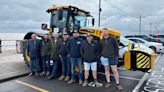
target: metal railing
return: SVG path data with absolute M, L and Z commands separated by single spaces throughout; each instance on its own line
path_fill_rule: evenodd
M 2 53 L 2 49 L 1 40 L 0 38 L 0 53 Z
M 16 40 L 0 40 L 0 53 L 5 52 L 16 51 Z

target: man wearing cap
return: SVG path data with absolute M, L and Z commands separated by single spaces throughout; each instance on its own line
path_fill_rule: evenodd
M 69 54 L 70 58 L 71 68 L 71 80 L 66 83 L 70 84 L 75 83 L 75 76 L 76 78 L 75 74 L 76 76 L 75 70 L 75 66 L 78 65 L 79 71 L 79 85 L 82 85 L 83 81 L 82 80 L 82 75 L 83 77 L 82 72 L 82 59 L 80 53 L 80 47 L 82 43 L 82 39 L 80 37 L 79 39 L 79 34 L 77 30 L 75 30 L 73 34 L 73 38 L 70 39 L 68 43 L 68 47 L 67 50 Z
M 59 46 L 60 47 L 59 50 L 59 54 L 62 66 L 62 74 L 59 78 L 59 80 L 65 80 L 66 82 L 69 81 L 71 73 L 69 72 L 71 72 L 70 69 L 70 64 L 69 57 L 67 51 L 67 47 L 69 39 L 69 35 L 65 32 L 63 34 L 63 39 L 60 41 Z
M 93 38 L 91 34 L 88 34 L 86 38 L 88 40 L 84 42 L 81 46 L 81 54 L 84 60 L 84 65 L 85 75 L 84 73 L 85 77 L 85 80 L 82 86 L 87 86 L 88 84 L 89 71 L 91 67 L 92 72 L 92 75 L 94 79 L 94 83 L 98 88 L 100 85 L 97 80 L 97 62 L 99 55 L 99 49 L 98 45 L 94 40 L 93 42 Z
M 45 34 L 44 36 L 44 40 L 43 38 L 41 46 L 41 52 L 40 50 L 42 58 L 42 62 L 43 72 L 39 75 L 42 76 L 44 75 L 49 76 L 50 74 L 50 47 L 49 34 Z
M 56 32 L 54 32 L 54 37 L 52 38 L 51 36 L 50 43 L 50 50 L 51 58 L 53 61 L 53 67 L 52 74 L 47 78 L 51 80 L 52 79 L 56 78 L 58 75 L 58 65 L 60 60 L 59 55 L 59 41 L 60 43 L 59 34 Z
M 110 77 L 110 70 L 109 70 L 111 66 L 112 72 L 113 72 L 117 87 L 116 85 L 116 87 L 120 90 L 122 90 L 123 89 L 121 85 L 120 86 L 119 75 L 117 67 L 119 54 L 119 50 L 118 43 L 115 37 L 108 34 L 108 30 L 107 28 L 103 28 L 102 32 L 103 32 L 104 37 L 103 38 L 100 42 L 101 56 L 100 61 L 101 59 L 101 62 L 105 69 L 105 73 L 107 84 L 106 83 L 105 87 L 109 87 L 111 86 Z

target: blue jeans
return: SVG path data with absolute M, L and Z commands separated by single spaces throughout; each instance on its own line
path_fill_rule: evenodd
M 30 68 L 32 73 L 38 73 L 36 72 L 40 71 L 41 67 L 40 69 L 39 58 L 37 57 L 30 57 Z
M 71 75 L 70 70 L 70 62 L 68 57 L 61 57 L 62 71 L 62 75 L 66 76 L 70 76 Z
M 52 74 L 54 78 L 57 77 L 58 73 L 58 70 L 59 60 L 53 60 L 53 67 Z
M 71 72 L 72 76 L 71 77 L 74 81 L 76 76 L 75 70 L 75 66 L 78 65 L 79 71 L 79 75 L 78 73 L 79 79 L 82 79 L 82 75 L 83 77 L 82 72 L 82 59 L 80 58 L 76 58 L 70 57 L 71 67 Z
M 44 55 L 46 56 L 42 56 L 42 66 L 43 64 L 42 68 L 43 66 L 43 71 L 46 72 L 46 71 L 50 72 L 50 55 Z

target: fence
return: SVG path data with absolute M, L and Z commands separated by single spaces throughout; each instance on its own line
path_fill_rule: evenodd
M 2 53 L 2 49 L 1 46 L 2 48 L 1 43 L 1 38 L 0 40 L 0 53 Z
M 16 40 L 1 40 L 1 53 L 11 51 L 16 51 Z

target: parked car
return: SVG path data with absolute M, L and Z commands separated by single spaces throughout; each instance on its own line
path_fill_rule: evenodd
M 124 37 L 126 38 L 130 38 L 134 37 L 137 38 L 141 38 L 150 42 L 155 42 L 162 43 L 164 47 L 164 41 L 159 39 L 157 39 L 148 35 L 128 35 Z
M 163 41 L 164 43 L 164 35 L 149 35 L 152 37 L 160 41 Z
M 130 38 L 126 38 L 137 43 L 139 42 L 139 43 L 148 47 L 152 49 L 153 51 L 154 49 L 154 52 L 164 53 L 164 45 L 163 47 L 162 43 L 152 42 L 142 39 L 143 38 L 131 37 L 132 38 L 128 37 Z
M 162 34 L 155 35 L 151 34 L 150 36 L 154 38 L 156 38 L 156 37 L 164 39 L 164 35 Z
M 136 49 L 138 47 L 138 43 L 132 41 L 127 39 L 128 38 L 126 38 L 122 36 L 120 37 L 119 50 L 119 55 L 120 59 L 124 59 L 123 58 L 125 52 L 128 51 L 128 45 L 130 41 L 130 43 L 132 48 L 130 49 Z M 146 46 L 141 44 L 140 45 L 140 50 L 141 50 L 149 54 L 152 54 L 153 53 L 154 55 L 154 51 Z
M 158 40 L 159 42 L 159 40 L 164 42 L 164 38 L 155 38 Z

